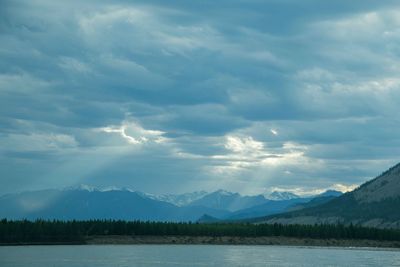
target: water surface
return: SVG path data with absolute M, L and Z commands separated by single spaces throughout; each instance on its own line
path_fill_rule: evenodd
M 84 245 L 80 246 L 30 246 L 0 247 L 0 267 L 17 267 L 21 266 L 38 267 L 90 267 L 115 266 L 119 267 L 130 266 L 156 267 L 189 266 L 317 266 L 400 266 L 400 251 L 394 250 L 354 249 L 338 248 L 266 246 L 235 246 L 213 245 Z

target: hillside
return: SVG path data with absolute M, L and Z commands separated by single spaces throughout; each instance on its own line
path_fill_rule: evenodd
M 254 219 L 253 221 L 258 222 L 274 223 L 295 224 L 335 223 L 339 222 L 341 223 L 350 224 L 350 223 L 382 228 L 400 228 L 400 164 L 397 164 L 374 179 L 362 185 L 355 190 L 320 205 L 306 208 L 282 214 Z
M 224 219 L 231 220 L 238 220 L 252 218 L 261 216 L 265 216 L 274 214 L 278 214 L 286 211 L 292 207 L 298 205 L 307 203 L 313 199 L 311 198 L 293 198 L 295 199 L 281 200 L 269 200 L 263 204 L 254 206 L 234 212 L 228 217 Z

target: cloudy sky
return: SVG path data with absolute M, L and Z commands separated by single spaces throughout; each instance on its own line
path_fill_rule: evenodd
M 400 160 L 400 2 L 368 0 L 357 1 L 285 0 L 113 1 L 0 0 L 0 193 L 88 184 L 100 187 L 114 186 L 125 187 L 152 193 L 175 193 L 199 190 L 211 191 L 221 188 L 246 194 L 264 193 L 275 189 L 304 193 L 330 188 L 347 190 L 377 175 Z

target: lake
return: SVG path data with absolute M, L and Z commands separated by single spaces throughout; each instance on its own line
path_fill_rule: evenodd
M 392 250 L 336 248 L 308 247 L 262 246 L 236 246 L 214 245 L 88 245 L 72 246 L 10 246 L 0 247 L 0 267 L 16 267 L 20 266 L 39 267 L 89 267 L 114 266 L 118 267 L 131 266 L 156 267 L 189 266 L 400 266 L 400 250 Z

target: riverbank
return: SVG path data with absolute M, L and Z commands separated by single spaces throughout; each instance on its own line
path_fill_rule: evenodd
M 388 241 L 344 239 L 321 239 L 301 238 L 279 237 L 240 237 L 224 236 L 220 237 L 200 236 L 93 236 L 86 239 L 85 243 L 88 244 L 181 244 L 185 245 L 198 244 L 229 245 L 272 245 L 295 246 L 321 246 L 344 247 L 369 247 L 392 248 L 400 248 L 400 241 Z
M 91 236 L 81 241 L 71 242 L 24 242 L 0 243 L 0 246 L 15 246 L 38 245 L 118 245 L 141 244 L 162 244 L 193 245 L 266 245 L 289 246 L 307 246 L 330 247 L 360 247 L 383 248 L 400 248 L 400 241 L 384 241 L 360 239 L 322 239 L 302 238 L 280 237 L 246 237 L 224 236 L 219 237 L 205 236 L 137 236 L 115 235 L 103 235 L 99 236 Z

